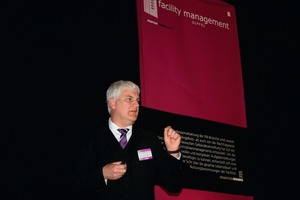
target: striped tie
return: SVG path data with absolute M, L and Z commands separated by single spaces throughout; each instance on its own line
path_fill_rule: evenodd
M 122 139 L 119 141 L 119 142 L 122 148 L 124 149 L 127 143 L 127 140 L 126 135 L 129 130 L 130 129 L 117 129 L 121 134 L 120 138 Z

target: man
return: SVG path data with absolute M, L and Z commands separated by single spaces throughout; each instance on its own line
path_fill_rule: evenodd
M 106 93 L 108 111 L 110 115 L 107 125 L 100 130 L 86 142 L 81 152 L 79 161 L 75 176 L 77 186 L 84 191 L 85 199 L 110 200 L 128 199 L 129 200 L 155 200 L 154 186 L 159 185 L 171 193 L 178 193 L 181 189 L 181 164 L 179 146 L 180 148 L 181 136 L 169 126 L 164 128 L 164 147 L 155 133 L 146 130 L 142 130 L 134 124 L 138 117 L 139 112 L 140 94 L 140 89 L 136 84 L 130 81 L 119 80 L 111 84 Z M 119 129 L 123 129 L 126 133 L 123 136 Z M 123 149 L 119 142 L 126 145 Z

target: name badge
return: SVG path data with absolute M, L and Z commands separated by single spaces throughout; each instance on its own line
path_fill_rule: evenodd
M 152 158 L 152 153 L 150 148 L 146 148 L 148 149 L 142 149 L 137 151 L 138 155 L 140 161 L 152 159 L 153 157 Z

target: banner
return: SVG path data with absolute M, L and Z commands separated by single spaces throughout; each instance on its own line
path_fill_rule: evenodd
M 144 128 L 151 129 L 161 134 L 165 125 L 170 125 L 182 135 L 181 149 L 183 165 L 183 191 L 177 195 L 168 194 L 160 187 L 156 187 L 156 199 L 160 200 L 177 199 L 220 199 L 252 200 L 252 163 L 247 125 L 238 37 L 235 10 L 234 6 L 222 1 L 213 0 L 137 0 L 140 62 L 141 107 L 141 121 Z M 162 142 L 164 137 L 159 135 Z
M 235 11 L 235 7 L 225 2 L 214 0 L 137 0 L 138 21 L 140 56 L 140 74 L 142 94 L 141 95 L 141 102 L 142 106 L 181 115 L 194 117 L 232 125 L 247 128 L 242 75 L 237 28 Z

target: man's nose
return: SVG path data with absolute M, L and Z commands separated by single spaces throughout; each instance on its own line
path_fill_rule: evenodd
M 132 103 L 136 106 L 139 107 L 140 105 L 138 100 L 136 100 Z

